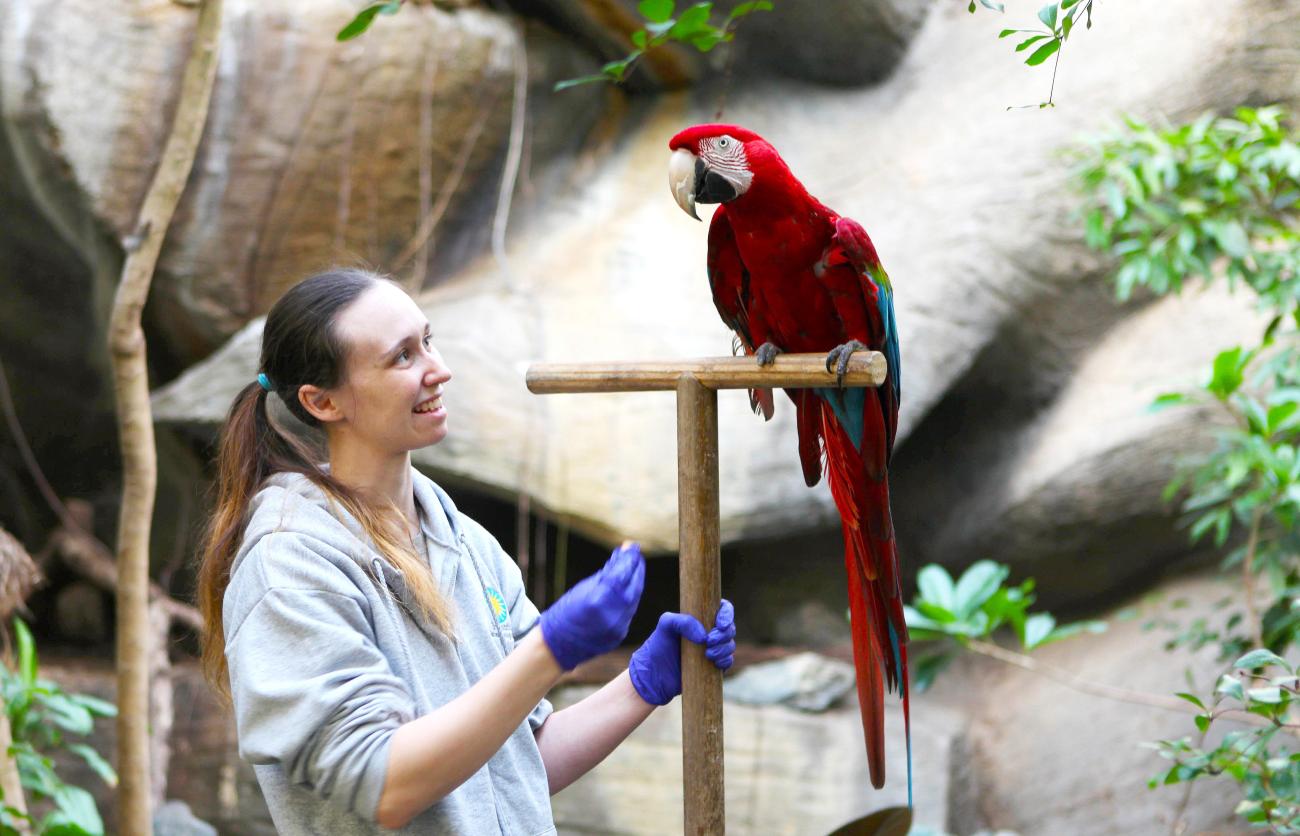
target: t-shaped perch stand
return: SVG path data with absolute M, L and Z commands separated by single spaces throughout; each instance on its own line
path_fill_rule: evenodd
M 836 377 L 826 371 L 824 354 L 779 355 L 773 364 L 761 368 L 753 356 L 660 362 L 565 364 L 536 364 L 526 374 L 527 388 L 536 394 L 654 391 L 677 391 L 677 432 L 679 495 L 679 568 L 681 609 L 711 628 L 720 602 L 720 571 L 717 389 L 835 387 Z M 682 654 L 684 832 L 689 836 L 712 836 L 725 833 L 721 672 L 705 659 L 702 647 L 684 642 Z M 844 386 L 879 386 L 885 381 L 887 361 L 880 352 L 853 353 L 842 382 Z

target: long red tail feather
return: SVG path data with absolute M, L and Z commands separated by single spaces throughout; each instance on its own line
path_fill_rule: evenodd
M 882 787 L 885 778 L 883 691 L 898 689 L 902 697 L 909 758 L 909 789 L 910 785 L 910 710 L 907 683 L 906 626 L 903 613 L 896 547 L 890 512 L 887 474 L 870 466 L 879 458 L 874 450 L 859 451 L 838 423 L 830 406 L 817 398 L 831 491 L 842 521 L 855 666 L 867 753 L 873 786 Z M 885 444 L 884 436 L 865 435 L 863 445 Z M 868 398 L 867 410 L 875 408 Z M 880 478 L 868 475 L 875 470 Z

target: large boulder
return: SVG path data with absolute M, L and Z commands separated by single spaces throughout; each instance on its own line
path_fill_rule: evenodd
M 869 89 L 837 90 L 760 80 L 736 85 L 726 117 L 767 134 L 811 191 L 869 228 L 895 283 L 903 348 L 903 398 L 897 478 L 906 483 L 911 431 L 962 387 L 983 381 L 991 399 L 1007 393 L 1025 417 L 1047 409 L 1068 385 L 1077 405 L 1053 418 L 1052 432 L 1153 447 L 1135 461 L 1159 459 L 1170 451 L 1159 434 L 1130 439 L 1131 428 L 1094 420 L 1091 389 L 1103 376 L 1072 381 L 1089 349 L 1132 311 L 1109 301 L 1102 279 L 1105 264 L 1082 246 L 1077 195 L 1057 151 L 1084 133 L 1104 129 L 1118 111 L 1179 117 L 1256 98 L 1291 98 L 1300 82 L 1280 74 L 1258 74 L 1257 43 L 1296 51 L 1281 32 L 1300 15 L 1300 4 L 1199 2 L 1183 27 L 1165 28 L 1159 3 L 1137 2 L 1111 9 L 1092 31 L 1077 31 L 1058 78 L 1054 111 L 1006 109 L 1045 98 L 1050 77 L 1022 67 L 995 31 L 1006 19 L 947 6 L 929 15 L 902 63 L 885 83 Z M 445 443 L 418 456 L 436 474 L 506 494 L 527 492 L 539 506 L 606 541 L 629 535 L 670 550 L 676 539 L 675 409 L 671 395 L 530 396 L 521 377 L 530 362 L 687 357 L 728 353 L 730 339 L 716 317 L 703 276 L 704 230 L 681 216 L 664 188 L 665 142 L 680 126 L 709 118 L 710 92 L 693 99 L 665 98 L 649 105 L 585 170 L 579 184 L 556 189 L 558 200 L 523 213 L 502 259 L 484 258 L 420 297 L 457 379 L 448 388 L 453 430 Z M 720 397 L 723 537 L 734 542 L 833 525 L 829 492 L 805 489 L 797 469 L 792 412 L 779 400 L 776 420 L 766 427 L 749 414 L 742 394 Z M 253 348 L 233 349 L 195 368 L 159 396 L 159 415 L 167 421 L 214 423 L 236 389 L 254 373 Z M 986 415 L 953 409 L 943 450 L 946 461 L 978 451 Z M 920 488 L 900 519 L 937 515 Z M 1205 347 L 1182 342 L 1187 368 L 1202 361 Z M 973 467 L 963 485 L 976 494 L 990 487 Z M 1183 536 L 1169 527 L 1160 554 Z M 1166 386 L 1156 367 L 1143 385 Z M 1159 43 L 1141 34 L 1163 26 Z M 1192 446 L 1202 443 L 1193 432 L 1178 440 Z M 960 537 L 935 548 L 948 553 Z
M 379 19 L 364 38 L 339 43 L 334 36 L 357 10 L 346 0 L 280 0 L 268 2 L 226 2 L 218 72 L 202 145 L 163 250 L 147 316 L 156 351 L 182 364 L 208 353 L 308 271 L 334 261 L 359 259 L 384 264 L 417 288 L 433 272 L 463 260 L 464 247 L 485 244 L 513 119 L 516 77 L 530 79 L 535 96 L 560 78 L 591 69 L 591 58 L 576 54 L 542 27 L 533 27 L 533 52 L 524 49 L 524 27 L 475 3 L 406 4 L 399 17 Z M 63 237 L 93 268 L 101 318 L 121 261 L 120 239 L 129 236 L 168 130 L 195 15 L 192 7 L 167 0 L 120 5 L 19 0 L 0 9 L 0 120 L 16 155 L 18 180 Z M 605 90 L 575 91 L 537 119 L 535 158 L 544 161 L 561 148 L 568 155 L 596 117 Z M 87 55 L 94 55 L 97 71 L 88 71 Z
M 995 349 L 978 360 L 970 378 L 954 388 L 917 429 L 900 455 L 894 483 L 895 513 L 904 554 L 914 566 L 933 561 L 959 568 L 986 557 L 1010 564 L 1017 573 L 1035 576 L 1048 600 L 1088 601 L 1119 593 L 1144 580 L 1186 551 L 1186 533 L 1171 522 L 1172 505 L 1161 494 L 1180 466 L 1214 445 L 1212 429 L 1224 426 L 1227 412 L 1212 404 L 1155 410 L 1150 407 L 1160 393 L 1194 389 L 1207 378 L 1216 352 L 1260 340 L 1268 321 L 1246 294 L 1217 289 L 1193 290 L 1143 306 L 1081 350 L 1071 376 L 1047 404 L 1034 409 L 1034 394 L 1015 391 L 1015 380 L 1006 380 L 1007 358 Z

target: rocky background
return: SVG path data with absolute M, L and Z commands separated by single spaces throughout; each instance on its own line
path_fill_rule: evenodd
M 1116 124 L 1121 114 L 1176 120 L 1246 104 L 1300 104 L 1300 1 L 1210 0 L 1099 2 L 1094 29 L 1074 33 L 1055 82 L 1055 109 L 1041 110 L 1050 70 L 1028 70 L 996 31 L 1032 19 L 1031 7 L 970 15 L 958 0 L 779 0 L 775 11 L 746 18 L 735 45 L 704 56 L 670 47 L 644 60 L 627 87 L 551 88 L 621 55 L 638 18 L 628 0 L 413 1 L 351 43 L 333 39 L 357 8 L 344 0 L 227 0 L 217 83 L 200 153 L 163 251 L 146 316 L 162 477 L 154 533 L 155 578 L 181 600 L 192 596 L 192 547 L 204 513 L 212 437 L 235 391 L 254 376 L 261 315 L 286 287 L 316 269 L 341 262 L 384 269 L 418 295 L 455 377 L 448 390 L 452 435 L 417 460 L 521 557 L 540 603 L 594 566 L 613 541 L 637 537 L 658 553 L 644 610 L 674 605 L 676 522 L 675 409 L 671 395 L 532 397 L 522 383 L 530 362 L 720 356 L 731 351 L 703 277 L 705 229 L 680 213 L 666 189 L 667 139 L 683 126 L 721 116 L 767 136 L 815 195 L 868 228 L 895 283 L 905 391 L 892 479 L 901 550 L 908 569 L 993 558 L 1039 581 L 1041 603 L 1067 614 L 1104 615 L 1141 598 L 1213 600 L 1233 591 L 1204 576 L 1160 493 L 1178 457 L 1209 444 L 1213 416 L 1191 410 L 1145 411 L 1153 395 L 1196 379 L 1217 351 L 1263 327 L 1247 302 L 1223 292 L 1116 305 L 1104 279 L 1108 264 L 1085 249 L 1064 147 Z M 15 411 L 0 433 L 0 523 L 46 561 L 47 583 L 30 604 L 49 669 L 80 688 L 106 692 L 112 600 L 46 549 L 57 522 L 22 454 L 27 444 L 57 496 L 86 500 L 98 539 L 113 543 L 119 477 L 103 329 L 131 226 L 170 122 L 194 9 L 172 1 L 6 0 L 0 15 L 0 352 Z M 915 703 L 918 822 L 959 834 L 995 827 L 1027 833 L 1129 833 L 1166 831 L 1180 797 L 1144 787 L 1161 762 L 1139 742 L 1188 732 L 1186 715 L 1098 700 L 997 663 L 966 661 Z M 736 602 L 746 643 L 845 654 L 840 536 L 828 490 L 803 488 L 789 409 L 764 426 L 739 393 L 720 401 L 725 594 Z M 905 795 L 900 761 L 884 794 L 869 792 L 851 695 L 825 713 L 728 703 L 728 823 L 736 833 L 821 833 Z M 193 636 L 175 630 L 175 713 L 167 794 L 231 833 L 271 832 L 223 711 L 187 662 Z M 665 710 L 610 760 L 554 801 L 563 833 L 664 833 L 680 827 L 679 725 Z M 1165 693 L 1180 687 L 1184 668 L 1212 677 L 1212 660 L 1163 652 L 1164 636 L 1117 623 L 1110 632 L 1047 649 L 1047 659 L 1113 683 Z M 1231 794 L 1204 789 L 1187 809 L 1194 830 L 1231 827 Z

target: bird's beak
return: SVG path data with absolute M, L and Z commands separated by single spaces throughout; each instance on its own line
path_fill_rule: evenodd
M 696 220 L 701 220 L 696 211 L 696 192 L 695 188 L 697 156 L 682 147 L 673 152 L 669 166 L 669 183 L 675 199 L 681 209 Z

